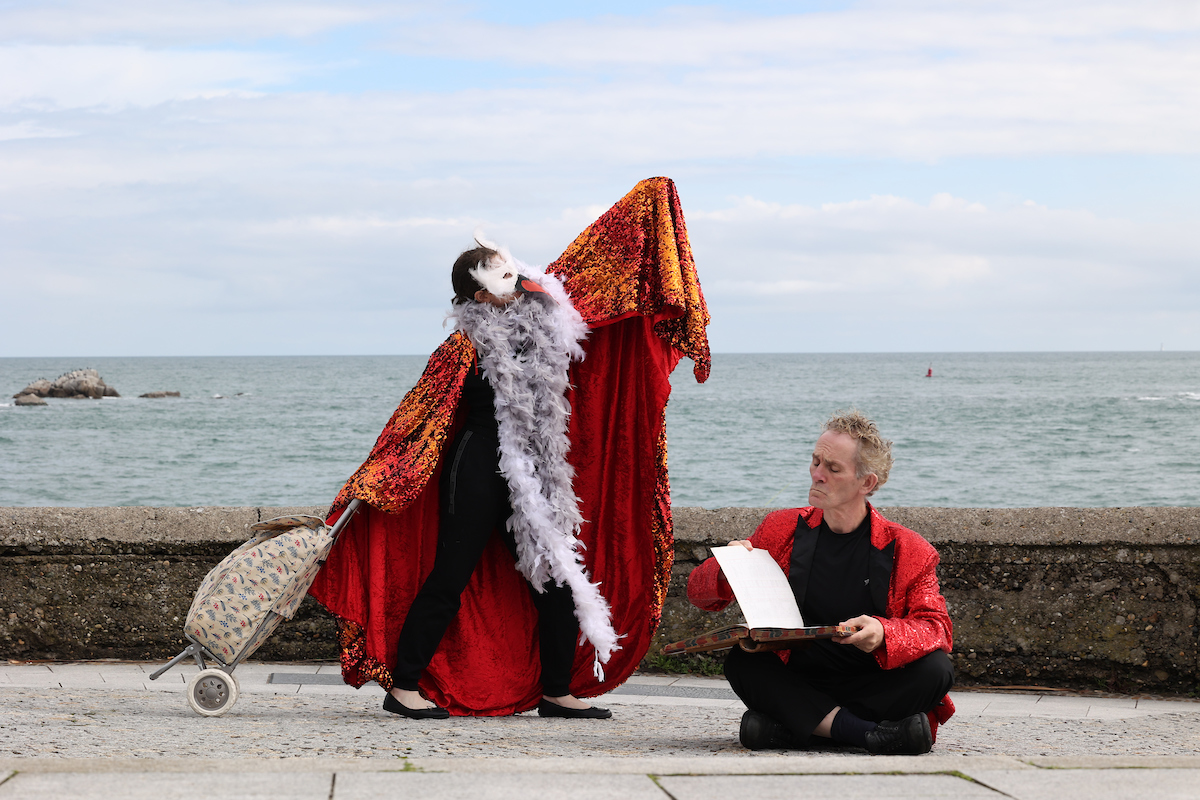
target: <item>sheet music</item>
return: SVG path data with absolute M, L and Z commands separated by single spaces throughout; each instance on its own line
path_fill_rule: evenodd
M 735 594 L 736 598 L 750 628 L 803 628 L 804 624 L 790 585 L 786 576 L 766 549 L 747 550 L 741 545 L 712 548 L 713 553 Z

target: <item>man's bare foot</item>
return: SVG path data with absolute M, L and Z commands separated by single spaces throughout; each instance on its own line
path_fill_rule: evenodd
M 436 704 L 426 699 L 417 691 L 393 688 L 390 692 L 393 697 L 405 707 L 411 709 L 427 709 L 436 707 Z
M 592 706 L 585 701 L 568 694 L 560 697 L 552 697 L 547 695 L 543 695 L 543 699 L 550 702 L 565 708 L 576 709 L 585 709 Z

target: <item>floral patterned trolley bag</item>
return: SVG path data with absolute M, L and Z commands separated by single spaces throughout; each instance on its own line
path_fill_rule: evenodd
M 331 529 L 317 516 L 283 516 L 251 525 L 255 535 L 223 559 L 202 581 L 187 616 L 184 634 L 190 643 L 182 652 L 149 677 L 152 681 L 180 662 L 193 656 L 201 670 L 187 686 L 187 698 L 191 709 L 204 716 L 218 716 L 229 710 L 239 697 L 239 685 L 233 673 L 236 666 L 255 652 L 283 620 L 292 618 L 327 557 L 339 532 L 357 509 L 357 500 Z

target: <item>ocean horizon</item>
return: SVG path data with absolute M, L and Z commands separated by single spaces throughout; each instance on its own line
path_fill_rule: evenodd
M 893 476 L 872 500 L 882 506 L 1004 507 L 1200 506 L 1200 352 L 1126 351 L 1117 352 L 714 354 L 712 379 L 697 386 L 686 358 L 673 373 L 668 432 L 672 501 L 675 506 L 794 506 L 806 503 L 809 455 L 823 420 L 836 409 L 855 407 L 872 416 L 895 445 Z M 424 368 L 428 355 L 354 356 L 0 357 L 0 506 L 105 506 L 326 505 L 366 455 L 397 404 Z M 16 408 L 9 397 L 34 379 L 91 366 L 123 396 L 99 401 L 51 399 L 45 408 Z M 144 399 L 136 395 L 154 391 L 180 391 L 182 398 Z

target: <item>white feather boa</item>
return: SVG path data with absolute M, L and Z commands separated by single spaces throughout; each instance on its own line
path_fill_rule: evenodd
M 583 359 L 582 342 L 588 329 L 555 276 L 537 274 L 522 264 L 521 274 L 536 281 L 555 302 L 549 303 L 535 294 L 521 295 L 505 307 L 470 302 L 456 306 L 449 316 L 477 348 L 484 374 L 494 389 L 500 446 L 500 470 L 507 480 L 513 513 L 507 524 L 517 542 L 517 568 L 539 592 L 548 581 L 571 587 L 581 633 L 596 650 L 595 673 L 602 680 L 601 666 L 618 647 L 608 603 L 586 573 L 582 561 L 582 543 L 576 538 L 583 521 L 572 485 L 574 472 L 566 457 L 569 449 L 568 424 L 571 409 L 565 397 L 570 361 Z

